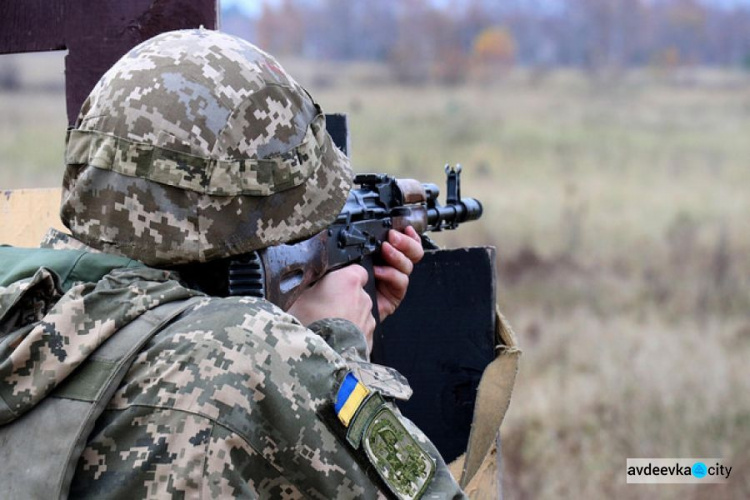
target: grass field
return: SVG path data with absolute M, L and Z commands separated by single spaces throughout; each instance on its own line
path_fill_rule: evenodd
M 525 355 L 504 432 L 506 498 L 748 498 L 750 489 L 750 285 L 750 76 L 699 69 L 671 75 L 642 71 L 595 79 L 564 70 L 540 76 L 514 71 L 495 84 L 414 88 L 394 86 L 383 68 L 368 66 L 317 66 L 289 61 L 289 68 L 327 110 L 349 113 L 353 137 L 353 159 L 358 171 L 382 171 L 442 184 L 442 164 L 464 164 L 463 195 L 482 199 L 486 212 L 481 221 L 439 238 L 444 245 L 495 245 L 498 249 L 499 303 L 517 332 Z M 64 124 L 63 94 L 42 87 L 0 96 L 0 188 L 59 184 Z M 737 472 L 728 485 L 691 487 L 625 485 L 625 459 L 637 457 L 722 457 L 732 460 Z M 40 64 L 25 61 L 21 65 L 29 72 Z
M 368 84 L 367 67 L 347 84 L 315 90 L 325 108 L 347 111 L 352 119 L 355 165 L 439 182 L 442 164 L 460 162 L 465 165 L 464 194 L 483 199 L 486 210 L 482 223 L 442 238 L 447 245 L 488 244 L 498 246 L 499 302 L 517 331 L 524 353 L 518 384 L 504 430 L 505 488 L 508 498 L 748 498 L 750 482 L 742 471 L 750 467 L 750 161 L 750 79 L 741 75 L 694 70 L 683 75 L 661 75 L 644 71 L 606 80 L 592 80 L 576 73 L 557 72 L 540 79 L 519 71 L 492 86 L 406 88 Z M 625 484 L 625 459 L 639 457 L 705 457 L 731 458 L 739 471 L 727 486 L 690 487 Z

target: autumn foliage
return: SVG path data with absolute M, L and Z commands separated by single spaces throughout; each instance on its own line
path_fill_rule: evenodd
M 474 42 L 473 47 L 473 55 L 476 60 L 487 65 L 494 65 L 509 66 L 514 62 L 516 51 L 516 43 L 511 33 L 506 29 L 502 27 L 493 27 L 486 29 L 479 33 Z
M 750 2 L 710 2 L 702 0 L 559 0 L 553 2 L 501 2 L 486 0 L 264 0 L 255 17 L 246 17 L 244 31 L 235 28 L 233 33 L 253 41 L 275 54 L 301 56 L 309 59 L 379 61 L 387 63 L 395 79 L 403 83 L 419 85 L 429 81 L 450 84 L 460 83 L 476 76 L 501 75 L 512 66 L 522 66 L 537 71 L 559 66 L 583 69 L 593 74 L 603 70 L 649 66 L 668 69 L 686 66 L 724 66 L 745 67 L 750 59 Z M 239 27 L 236 21 L 226 16 L 224 27 Z

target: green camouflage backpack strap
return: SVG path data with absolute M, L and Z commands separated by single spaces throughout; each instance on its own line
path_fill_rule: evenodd
M 11 423 L 0 427 L 0 461 L 3 465 L 3 498 L 19 499 L 38 498 L 66 498 L 76 464 L 97 419 L 108 403 L 138 353 L 150 337 L 200 299 L 196 297 L 182 301 L 175 301 L 147 311 L 113 335 L 53 393 L 35 408 Z

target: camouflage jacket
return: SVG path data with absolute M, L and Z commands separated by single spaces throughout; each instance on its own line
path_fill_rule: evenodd
M 352 323 L 337 319 L 322 320 L 305 328 L 293 317 L 265 301 L 253 298 L 205 298 L 155 334 L 138 356 L 93 431 L 78 462 L 70 493 L 73 498 L 219 497 L 264 498 L 377 498 L 414 495 L 414 477 L 425 498 L 451 498 L 464 496 L 435 448 L 415 426 L 398 413 L 390 398 L 408 396 L 411 390 L 395 371 L 367 362 L 364 336 Z M 114 270 L 96 283 L 77 283 L 64 293 L 52 286 L 37 287 L 21 322 L 15 317 L 14 350 L 0 353 L 0 396 L 17 416 L 35 405 L 80 364 L 101 343 L 146 310 L 197 295 L 182 286 L 171 273 L 144 267 Z M 418 447 L 434 464 L 429 477 L 409 453 L 378 451 L 378 443 L 352 442 L 334 407 L 344 379 L 352 374 L 377 395 L 409 435 L 394 437 L 405 442 L 407 449 Z M 25 281 L 0 289 L 0 314 L 6 300 L 30 285 Z M 34 279 L 43 279 L 50 273 L 42 268 Z M 0 332 L 8 331 L 11 325 L 0 323 Z M 408 464 L 406 473 L 393 463 Z

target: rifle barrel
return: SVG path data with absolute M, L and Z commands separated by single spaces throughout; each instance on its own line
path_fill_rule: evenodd
M 443 206 L 435 206 L 437 207 L 427 209 L 428 230 L 437 231 L 444 229 L 455 229 L 461 223 L 478 219 L 482 216 L 483 210 L 482 204 L 479 200 L 472 198 L 462 198 L 460 202 Z

